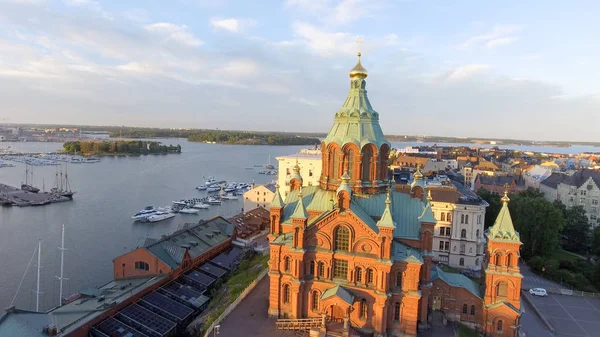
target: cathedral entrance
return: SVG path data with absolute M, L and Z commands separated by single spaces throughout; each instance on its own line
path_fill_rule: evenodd
M 327 316 L 328 315 L 331 322 L 343 322 L 345 315 L 345 311 L 340 307 L 336 305 L 332 305 L 328 308 L 327 312 Z
M 433 296 L 433 299 L 432 310 L 440 310 L 441 308 L 441 297 L 439 296 Z

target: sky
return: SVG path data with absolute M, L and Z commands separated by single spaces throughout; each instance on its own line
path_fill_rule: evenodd
M 586 141 L 599 141 L 600 109 L 600 19 L 600 1 L 529 1 L 325 0 L 243 1 L 225 0 L 105 0 L 0 0 L 0 122 L 135 126 L 327 132 L 349 89 L 348 71 L 356 64 L 356 52 L 362 51 L 362 64 L 369 72 L 367 84 L 368 95 L 386 134 Z

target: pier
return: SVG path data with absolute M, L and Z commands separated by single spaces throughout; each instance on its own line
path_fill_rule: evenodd
M 43 205 L 60 202 L 69 201 L 72 199 L 53 193 L 47 192 L 31 193 L 33 192 L 24 191 L 16 187 L 3 184 L 0 184 L 0 204 L 4 206 L 16 206 L 21 207 Z

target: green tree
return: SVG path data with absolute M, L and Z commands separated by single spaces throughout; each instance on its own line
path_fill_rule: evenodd
M 485 229 L 489 228 L 495 221 L 497 217 L 502 206 L 501 200 L 500 202 L 501 197 L 498 193 L 492 192 L 486 189 L 482 188 L 477 193 L 481 198 L 487 202 L 490 206 L 486 209 L 484 225 Z
M 593 231 L 592 235 L 591 244 L 591 251 L 594 255 L 600 259 L 600 226 L 597 226 Z M 600 265 L 600 261 L 596 264 Z
M 578 253 L 587 254 L 588 252 L 590 237 L 590 228 L 585 210 L 582 206 L 575 206 L 570 208 L 565 208 L 564 213 L 565 225 L 562 232 L 564 240 L 563 247 L 567 250 Z
M 531 197 L 515 195 L 509 205 L 515 228 L 520 234 L 521 240 L 523 242 L 522 255 L 525 259 L 535 256 L 548 256 L 559 247 L 560 234 L 564 226 L 564 221 L 563 214 L 551 203 L 540 197 Z

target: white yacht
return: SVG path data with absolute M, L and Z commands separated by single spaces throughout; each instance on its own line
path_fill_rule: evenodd
M 211 186 L 210 185 L 207 189 L 208 192 L 215 192 L 221 190 L 221 186 L 215 185 Z
M 216 183 L 216 179 L 213 177 L 211 176 L 207 178 L 205 182 L 205 186 L 209 186 L 215 183 Z
M 174 213 L 164 212 L 157 211 L 156 213 L 149 216 L 148 216 L 147 220 L 150 222 L 156 222 L 161 221 L 175 217 L 175 215 Z
M 221 200 L 217 199 L 213 197 L 210 197 L 207 199 L 207 203 L 213 205 L 219 205 L 221 204 Z
M 139 212 L 137 213 L 132 216 L 132 219 L 136 221 L 142 221 L 147 220 L 147 218 L 151 215 L 156 214 L 156 211 L 152 211 L 154 212 L 143 212 L 145 213 Z
M 179 213 L 188 214 L 195 214 L 199 213 L 199 210 L 194 208 L 190 208 L 186 207 L 179 210 Z
M 173 212 L 173 208 L 170 206 L 166 206 L 164 207 L 160 207 L 159 206 L 158 211 L 163 212 L 167 212 L 171 213 Z
M 204 190 L 207 190 L 208 186 L 206 185 L 200 185 L 195 188 L 202 191 Z
M 235 195 L 231 193 L 228 193 L 220 197 L 223 199 L 226 200 L 238 200 L 238 197 Z
M 199 209 L 207 209 L 211 206 L 207 204 L 200 202 L 202 203 L 197 203 L 192 206 L 192 208 Z
M 188 205 L 186 201 L 185 200 L 181 200 L 179 201 L 172 201 L 173 205 L 186 207 Z

